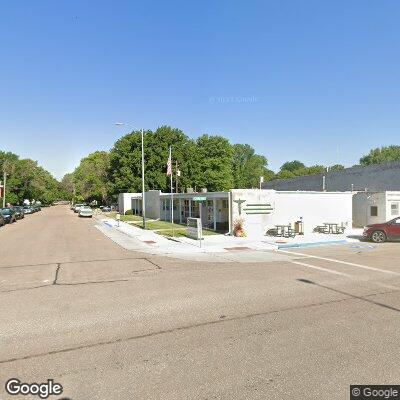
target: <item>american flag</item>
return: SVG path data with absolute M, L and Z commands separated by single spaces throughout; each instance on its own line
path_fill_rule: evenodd
M 172 176 L 172 150 L 170 146 L 170 150 L 169 157 L 167 163 L 167 173 L 166 175 L 168 176 Z

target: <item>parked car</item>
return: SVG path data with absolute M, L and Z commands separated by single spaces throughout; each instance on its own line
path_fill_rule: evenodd
M 11 208 L 15 211 L 17 219 L 23 219 L 25 215 L 24 212 L 24 210 L 22 206 L 14 206 Z
M 31 207 L 33 211 L 33 212 L 37 212 L 41 211 L 41 205 L 39 204 L 35 204 L 37 203 L 33 204 L 32 203 Z
M 85 206 L 85 204 L 81 203 L 77 203 L 79 204 L 75 204 L 73 209 L 75 213 L 77 213 L 81 210 L 79 209 Z
M 80 208 L 79 213 L 79 217 L 88 217 L 92 218 L 93 216 L 93 211 L 91 207 L 87 206 L 84 206 Z
M 31 214 L 33 213 L 33 209 L 32 211 L 31 206 L 25 205 L 24 207 L 23 205 L 24 214 Z
M 1 212 L 0 215 L 0 226 L 4 226 L 6 223 L 6 222 Z
M 111 207 L 109 206 L 104 206 L 101 208 L 102 212 L 111 212 Z
M 13 223 L 17 221 L 17 217 L 15 211 L 11 208 L 2 208 L 1 207 L 0 212 L 4 218 L 4 219 L 6 223 Z
M 388 240 L 400 240 L 400 218 L 396 218 L 384 223 L 367 225 L 364 229 L 363 234 L 363 238 L 370 240 L 376 243 L 380 243 L 384 242 Z

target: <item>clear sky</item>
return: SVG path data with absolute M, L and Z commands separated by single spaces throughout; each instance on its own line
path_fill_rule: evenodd
M 372 147 L 399 143 L 400 111 L 400 1 L 375 1 L 267 0 L 145 1 L 58 0 L 44 1 L 0 0 L 0 150 L 8 150 L 35 159 L 59 178 L 76 167 L 80 158 L 97 149 L 110 149 L 116 139 L 128 131 L 113 125 L 117 121 L 126 121 L 149 130 L 165 124 L 180 128 L 193 139 L 204 133 L 226 135 L 232 142 L 249 143 L 268 158 L 270 167 L 275 170 L 285 161 L 299 159 L 308 164 L 343 164 L 350 167 Z

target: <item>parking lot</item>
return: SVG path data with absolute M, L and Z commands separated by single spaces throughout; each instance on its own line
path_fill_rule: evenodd
M 201 263 L 162 257 L 122 249 L 95 228 L 96 220 L 79 218 L 64 205 L 45 209 L 20 222 L 0 228 L 0 307 L 1 311 L 0 382 L 0 398 L 13 399 L 4 392 L 4 383 L 14 376 L 25 382 L 42 382 L 52 378 L 63 385 L 65 397 L 76 399 L 348 399 L 350 384 L 397 384 L 400 377 L 397 358 L 400 336 L 400 255 L 398 243 L 353 243 L 344 245 L 280 251 L 283 261 L 248 263 Z

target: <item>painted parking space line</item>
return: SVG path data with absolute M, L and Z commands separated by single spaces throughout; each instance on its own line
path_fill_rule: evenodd
M 312 258 L 326 261 L 341 264 L 348 265 L 354 267 L 373 271 L 378 272 L 394 275 L 400 275 L 400 273 L 388 270 L 367 266 L 355 263 L 328 258 L 302 253 L 295 252 L 284 250 L 276 250 L 279 252 L 294 255 L 303 256 L 308 258 Z
M 291 261 L 291 263 L 309 268 L 319 270 L 325 272 L 331 273 L 337 275 L 345 276 L 347 277 L 351 277 L 351 275 L 326 268 L 320 267 L 305 263 L 296 261 Z

